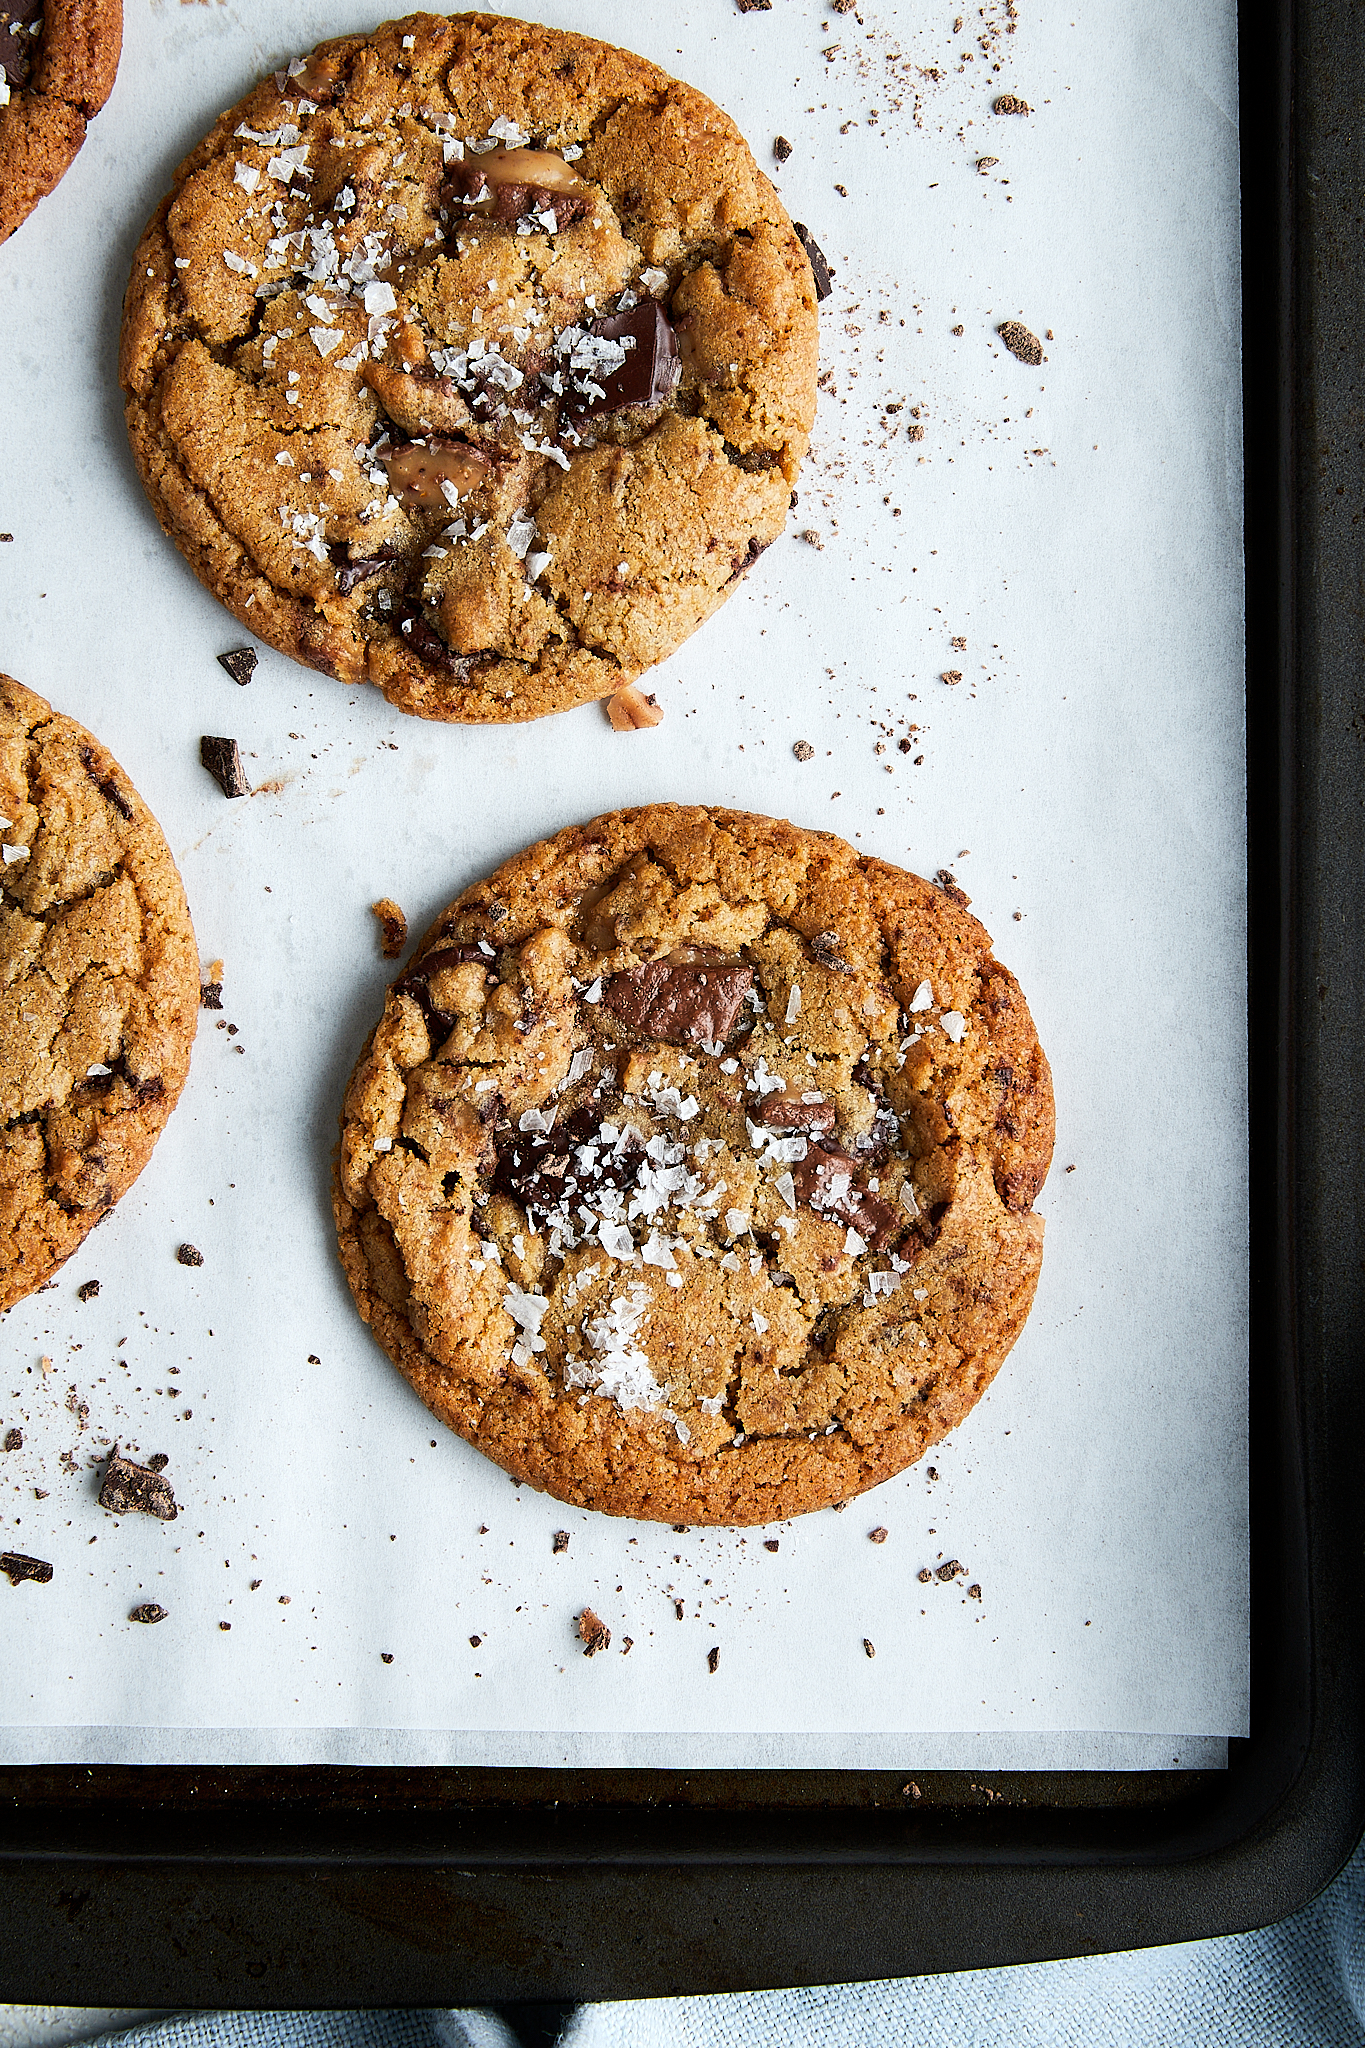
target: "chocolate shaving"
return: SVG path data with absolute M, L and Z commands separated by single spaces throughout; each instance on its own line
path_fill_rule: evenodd
M 216 659 L 230 677 L 240 686 L 249 685 L 258 663 L 258 656 L 252 647 L 242 647 L 219 654 Z
M 142 1624 L 153 1625 L 167 1618 L 168 1611 L 157 1602 L 148 1602 L 135 1607 L 128 1616 L 130 1622 Z
M 585 1607 L 577 1619 L 578 1633 L 584 1644 L 584 1655 L 590 1657 L 609 1647 L 612 1633 L 591 1608 Z
M 822 301 L 832 294 L 831 272 L 828 263 L 815 240 L 803 223 L 795 220 L 793 227 L 805 250 L 811 267 L 817 301 Z
M 576 417 L 599 415 L 634 406 L 654 406 L 666 400 L 674 391 L 681 373 L 681 361 L 674 329 L 659 302 L 649 298 L 631 310 L 594 321 L 588 331 L 594 337 L 613 341 L 632 340 L 621 366 L 605 374 L 589 373 L 603 395 L 586 397 L 572 389 L 565 399 L 566 410 Z
M 112 776 L 101 776 L 97 767 L 93 750 L 86 744 L 80 751 L 82 764 L 91 782 L 126 821 L 131 821 L 134 815 L 132 807 Z
M 12 1588 L 25 1580 L 40 1584 L 49 1583 L 53 1575 L 53 1565 L 49 1562 L 19 1553 L 5 1552 L 0 1554 L 0 1571 L 8 1577 Z
M 754 979 L 751 965 L 725 956 L 700 954 L 694 959 L 665 958 L 616 975 L 604 989 L 601 1006 L 624 1023 L 648 1037 L 675 1044 L 723 1043 L 730 1036 Z
M 176 1520 L 178 1510 L 171 1485 L 159 1472 L 120 1456 L 116 1445 L 110 1454 L 98 1496 L 100 1506 L 114 1513 L 142 1512 L 166 1521 Z
M 250 795 L 251 791 L 242 766 L 238 742 L 233 738 L 217 736 L 202 736 L 200 743 L 200 763 L 217 781 L 225 797 L 231 799 Z

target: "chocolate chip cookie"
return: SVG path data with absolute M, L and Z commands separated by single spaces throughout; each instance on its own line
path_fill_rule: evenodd
M 6 239 L 65 174 L 85 141 L 87 124 L 110 97 L 118 65 L 122 34 L 122 0 L 6 0 L 0 7 L 0 242 Z
M 0 675 L 0 1193 L 0 1311 L 45 1281 L 137 1177 L 172 1109 L 186 1076 L 198 1009 L 198 972 L 194 936 L 180 878 L 158 825 L 120 767 L 86 730 L 8 677 Z
M 334 1196 L 342 1260 L 361 1314 L 430 1409 L 518 1479 L 603 1512 L 690 1523 L 749 1524 L 828 1506 L 895 1474 L 961 1421 L 989 1384 L 1025 1320 L 1039 1274 L 1044 1226 L 1031 1207 L 1049 1166 L 1054 1129 L 1050 1072 L 1021 992 L 962 899 L 821 834 L 753 815 L 664 805 L 608 815 L 532 848 L 465 893 L 435 924 L 394 984 L 345 1094 Z
M 258 85 L 187 159 L 139 245 L 125 304 L 121 370 L 132 450 L 160 521 L 202 579 L 256 635 L 343 682 L 374 681 L 404 711 L 460 721 L 518 721 L 609 694 L 667 655 L 713 612 L 782 527 L 814 414 L 818 324 L 810 259 L 733 123 L 706 98 L 638 57 L 584 37 L 487 15 L 417 15 L 326 44 Z

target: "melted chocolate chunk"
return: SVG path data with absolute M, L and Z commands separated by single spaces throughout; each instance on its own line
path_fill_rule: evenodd
M 820 1214 L 836 1217 L 857 1231 L 872 1250 L 881 1250 L 904 1234 L 904 1220 L 889 1203 L 854 1183 L 853 1176 L 862 1163 L 838 1144 L 821 1141 L 808 1146 L 806 1157 L 791 1168 L 793 1183 L 798 1198 Z
M 645 1150 L 634 1129 L 624 1128 L 616 1140 L 601 1139 L 603 1117 L 600 1107 L 592 1102 L 583 1105 L 550 1133 L 522 1133 L 506 1127 L 496 1135 L 497 1157 L 491 1183 L 494 1190 L 528 1210 L 548 1212 L 584 1199 L 588 1204 L 603 1187 L 623 1189 L 634 1185 Z
M 82 765 L 92 783 L 125 820 L 131 821 L 133 814 L 132 806 L 119 788 L 113 776 L 100 776 L 92 749 L 88 746 L 81 746 Z
M 433 1033 L 443 1040 L 454 1029 L 455 1013 L 441 1010 L 434 1002 L 430 993 L 430 977 L 444 969 L 477 962 L 492 972 L 495 957 L 485 953 L 477 943 L 462 943 L 433 950 L 411 965 L 393 984 L 394 992 L 411 995 L 419 1004 Z
M 833 1129 L 836 1120 L 834 1105 L 828 1102 L 806 1103 L 792 1096 L 769 1097 L 762 1107 L 761 1122 L 769 1128 L 812 1133 L 824 1133 Z
M 831 272 L 823 253 L 803 223 L 794 220 L 793 227 L 805 250 L 811 265 L 816 299 L 821 302 L 832 294 Z
M 426 666 L 453 674 L 464 680 L 469 674 L 470 661 L 454 653 L 417 607 L 410 605 L 394 613 L 395 622 L 402 637 L 415 656 Z
M 602 1006 L 621 1021 L 649 1037 L 675 1044 L 723 1043 L 731 1033 L 753 982 L 753 969 L 747 963 L 719 956 L 690 959 L 661 959 L 615 976 L 603 991 Z
M 217 781 L 225 797 L 231 799 L 250 795 L 251 791 L 242 765 L 238 743 L 234 738 L 202 735 L 200 745 L 201 764 Z
M 329 555 L 336 569 L 336 588 L 339 595 L 347 596 L 362 583 L 381 573 L 397 557 L 398 549 L 392 545 L 384 544 L 373 555 L 358 557 L 352 556 L 347 542 L 336 542 L 329 549 Z
M 98 1496 L 100 1506 L 114 1513 L 142 1512 L 166 1521 L 177 1519 L 178 1510 L 171 1485 L 160 1473 L 120 1456 L 116 1446 L 110 1455 Z
M 216 659 L 230 677 L 240 686 L 249 685 L 258 663 L 258 657 L 253 648 L 241 647 L 219 654 Z
M 49 1562 L 15 1552 L 0 1553 L 0 1571 L 8 1577 L 12 1588 L 27 1580 L 40 1584 L 49 1583 L 53 1575 L 53 1565 Z
M 674 331 L 660 303 L 649 298 L 631 310 L 594 321 L 588 331 L 594 337 L 628 344 L 624 362 L 617 369 L 603 374 L 589 373 L 604 395 L 587 397 L 571 390 L 565 408 L 576 416 L 600 415 L 628 407 L 657 405 L 672 395 L 681 374 L 681 361 Z
M 28 82 L 37 48 L 36 38 L 32 32 L 39 26 L 44 12 L 44 0 L 21 0 L 21 4 L 0 8 L 0 67 L 10 87 L 22 89 Z

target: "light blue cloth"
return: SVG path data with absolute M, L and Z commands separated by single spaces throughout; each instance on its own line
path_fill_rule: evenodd
M 1342 1875 L 1308 1907 L 1275 1927 L 1247 1935 L 1071 1961 L 813 1989 L 582 2006 L 561 2035 L 561 2048 L 1002 2048 L 1284 2048 L 1365 2048 L 1365 1849 L 1363 1843 Z M 474 2010 L 445 2012 L 225 2013 L 183 2016 L 104 2038 L 103 2048 L 517 2048 L 516 2037 L 496 2014 Z

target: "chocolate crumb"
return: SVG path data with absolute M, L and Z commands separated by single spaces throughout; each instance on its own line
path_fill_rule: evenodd
M 1064 1170 L 1068 1174 L 1076 1171 L 1076 1165 L 1073 1163 L 1067 1165 Z
M 178 1510 L 171 1485 L 159 1471 L 122 1457 L 116 1445 L 110 1454 L 98 1496 L 99 1504 L 108 1511 L 120 1514 L 135 1512 L 146 1513 L 166 1521 L 177 1519 Z
M 251 647 L 244 647 L 226 651 L 215 658 L 233 680 L 241 687 L 249 684 L 258 662 L 258 657 Z
M 779 135 L 774 139 L 773 148 L 774 159 L 779 163 L 784 163 L 789 160 L 793 152 L 793 147 L 789 140 L 783 136 Z
M 49 1498 L 48 1490 L 34 1487 L 34 1499 L 41 1500 Z
M 622 1639 L 621 1652 L 622 1655 L 627 1655 L 633 1646 L 633 1639 L 627 1636 Z
M 315 1354 L 308 1354 L 307 1362 L 312 1365 L 320 1365 L 322 1360 Z
M 394 1660 L 393 1653 L 387 1652 L 380 1652 L 380 1661 L 387 1665 L 391 1665 Z
M 814 757 L 814 748 L 808 741 L 798 740 L 793 746 L 792 750 L 796 760 L 804 762 Z
M 231 1628 L 231 1624 L 226 1621 L 220 1621 L 218 1625 L 221 1632 L 230 1632 Z
M 1029 103 L 1013 93 L 1005 93 L 998 96 L 993 103 L 993 112 L 1003 115 L 1029 115 L 1032 111 Z
M 779 1539 L 764 1539 L 764 1546 L 765 1550 L 774 1553 L 778 1552 L 780 1545 Z
M 570 1533 L 566 1530 L 561 1529 L 553 1532 L 552 1539 L 552 1553 L 557 1554 L 567 1551 L 570 1539 Z
M 684 1602 L 678 1599 L 674 1599 L 675 1615 L 680 1622 L 684 1619 Z
M 53 1575 L 53 1566 L 49 1562 L 19 1553 L 5 1552 L 0 1554 L 0 1572 L 4 1572 L 13 1587 L 26 1580 L 41 1584 L 49 1583 Z
M 249 1581 L 249 1590 L 254 1591 L 260 1589 L 263 1581 L 258 1578 Z
M 875 1544 L 883 1544 L 887 1540 L 888 1532 L 885 1526 L 880 1525 L 869 1531 L 869 1541 Z
M 192 1244 L 186 1242 L 177 1247 L 176 1258 L 178 1262 L 187 1267 L 201 1267 L 204 1262 L 202 1253 Z
M 77 1290 L 77 1298 L 82 1301 L 88 1301 L 98 1296 L 101 1284 L 98 1279 L 91 1279 L 82 1284 Z
M 874 1658 L 876 1654 L 875 1647 L 869 1638 L 863 1638 L 863 1647 L 866 1655 L 869 1659 Z
M 926 1467 L 926 1477 L 931 1481 L 937 1481 L 939 1477 L 938 1469 L 933 1466 Z
M 200 763 L 217 781 L 225 797 L 230 799 L 248 796 L 251 792 L 242 766 L 239 747 L 235 738 L 208 735 L 200 737 Z
M 793 227 L 807 254 L 811 267 L 817 301 L 822 301 L 832 294 L 831 271 L 827 261 L 815 240 L 803 223 L 794 221 Z
M 22 1449 L 24 1440 L 22 1432 L 19 1428 L 13 1427 L 5 1435 L 3 1441 L 3 1448 L 6 1453 Z
M 469 1636 L 469 1641 L 470 1647 L 476 1649 L 481 1646 L 482 1641 L 482 1637 L 477 1634 Z
M 720 1651 L 719 1646 L 713 1646 L 708 1652 L 707 1660 L 709 1673 L 713 1674 L 717 1671 L 720 1657 Z
M 405 915 L 393 899 L 386 897 L 377 900 L 371 906 L 372 913 L 380 924 L 382 953 L 385 958 L 400 958 L 407 940 L 408 928 Z
M 134 1608 L 129 1615 L 130 1622 L 149 1625 L 153 1625 L 167 1618 L 168 1611 L 157 1602 L 147 1602 Z
M 292 1595 L 283 1594 L 278 1597 L 278 1604 L 285 1605 L 291 1604 Z
M 611 1632 L 591 1608 L 585 1607 L 577 1619 L 578 1634 L 584 1645 L 584 1655 L 590 1657 L 610 1646 Z
M 979 1601 L 982 1599 L 982 1589 L 979 1583 L 973 1582 L 967 1589 L 967 1597 L 974 1600 Z
M 201 984 L 199 1000 L 201 1008 L 211 1011 L 222 1011 L 222 981 L 209 981 Z
M 12 543 L 14 539 L 12 532 L 4 532 L 0 534 L 0 543 Z
M 932 1580 L 933 1574 L 929 1567 L 925 1567 L 920 1569 L 917 1575 L 917 1580 L 921 1583 L 927 1584 Z
M 1044 360 L 1042 346 L 1037 337 L 1020 322 L 1012 320 L 1001 323 L 997 331 L 1006 348 L 1020 361 L 1031 366 L 1040 366 Z

